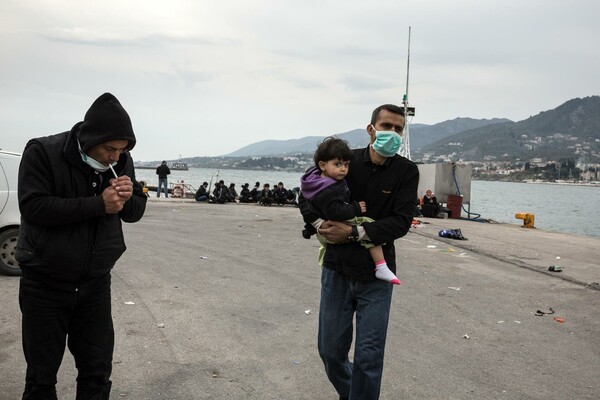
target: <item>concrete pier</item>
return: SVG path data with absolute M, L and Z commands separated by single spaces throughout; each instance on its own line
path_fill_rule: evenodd
M 113 310 L 116 333 L 112 399 L 150 400 L 191 399 L 338 399 L 326 377 L 316 347 L 320 283 L 316 239 L 306 240 L 301 237 L 302 221 L 297 208 L 234 204 L 216 205 L 184 200 L 150 198 L 145 218 L 137 224 L 123 224 L 128 249 L 113 271 Z M 381 399 L 598 399 L 600 390 L 600 239 L 525 228 L 510 224 L 495 224 L 458 220 L 421 218 L 422 223 L 396 243 L 398 274 L 403 283 L 394 289 Z M 0 399 L 20 399 L 24 383 L 25 367 L 21 348 L 17 277 L 0 276 Z M 71 355 L 67 351 L 59 376 L 58 390 L 60 399 L 74 399 L 75 371 Z M 439 238 L 438 230 L 460 228 L 467 241 Z M 548 272 L 549 265 L 561 265 L 563 272 Z

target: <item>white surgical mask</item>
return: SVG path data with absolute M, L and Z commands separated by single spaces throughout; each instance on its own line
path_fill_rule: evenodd
M 99 172 L 104 172 L 110 169 L 110 166 L 99 162 L 93 158 L 89 156 L 84 153 L 79 142 L 80 141 L 77 141 L 79 149 L 80 154 L 83 161 L 90 166 L 90 167 Z M 110 165 L 114 165 L 118 164 L 115 162 Z

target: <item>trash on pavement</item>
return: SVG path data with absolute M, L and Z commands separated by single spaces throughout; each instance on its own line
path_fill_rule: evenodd
M 548 267 L 548 270 L 554 272 L 562 272 L 563 270 L 563 268 L 561 266 L 557 265 L 552 265 Z
M 554 317 L 553 319 L 556 321 L 560 323 L 564 323 L 565 321 L 565 319 L 561 317 Z
M 307 315 L 311 314 L 311 310 L 309 309 L 305 311 L 306 316 Z
M 124 304 L 129 305 L 135 305 L 135 302 L 130 301 L 126 301 L 125 303 L 124 301 Z
M 551 306 L 549 309 L 549 312 L 544 312 L 538 309 L 534 315 L 539 316 L 550 315 L 555 313 L 555 312 Z
M 450 238 L 460 240 L 469 240 L 463 236 L 461 230 L 459 229 L 443 229 L 438 232 L 439 237 Z

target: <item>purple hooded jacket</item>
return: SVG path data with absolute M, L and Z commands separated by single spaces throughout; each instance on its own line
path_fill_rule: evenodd
M 321 171 L 316 167 L 312 167 L 301 177 L 300 186 L 303 197 L 307 200 L 310 210 L 321 218 L 326 220 L 345 221 L 361 215 L 360 205 L 356 202 L 350 202 L 350 192 L 345 180 L 336 181 L 335 179 L 328 177 L 321 177 Z

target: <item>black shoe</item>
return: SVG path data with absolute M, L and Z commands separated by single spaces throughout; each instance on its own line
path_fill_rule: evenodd
M 340 396 L 339 395 L 339 400 L 348 400 L 349 398 L 348 397 Z

